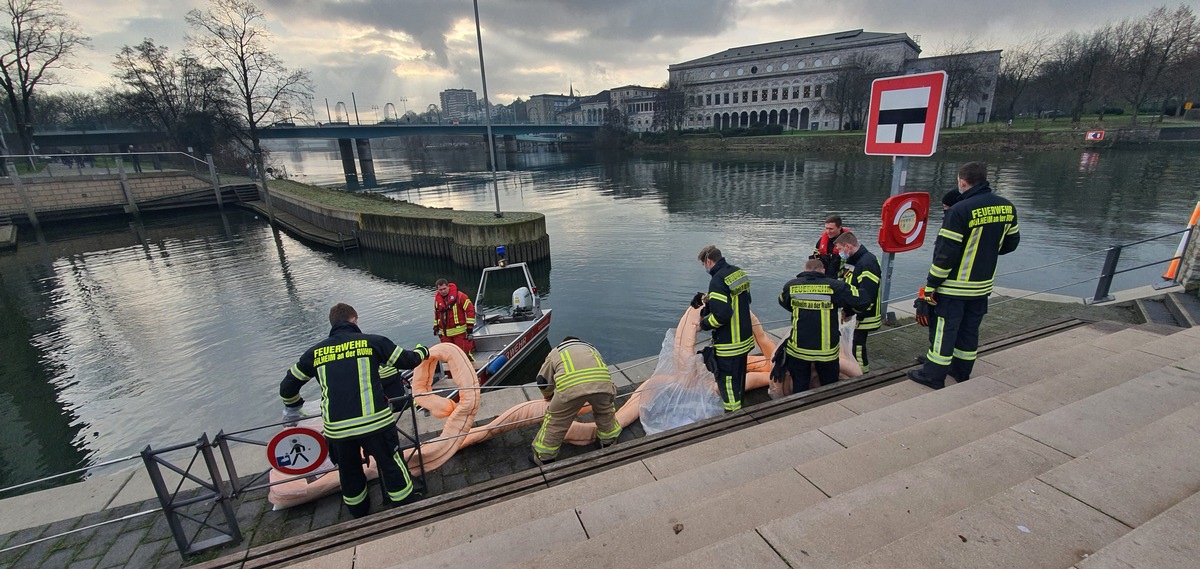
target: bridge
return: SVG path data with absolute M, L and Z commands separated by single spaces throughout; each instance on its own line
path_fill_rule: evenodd
M 487 132 L 485 124 L 424 124 L 382 123 L 367 125 L 352 125 L 344 123 L 333 123 L 320 126 L 275 126 L 259 130 L 260 139 L 360 139 L 430 135 L 486 136 Z M 597 124 L 580 125 L 568 124 L 492 124 L 492 131 L 495 136 L 510 136 L 534 134 L 559 133 L 579 135 L 593 135 L 602 126 Z

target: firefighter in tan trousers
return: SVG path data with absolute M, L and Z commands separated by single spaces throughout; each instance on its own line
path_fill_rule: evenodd
M 615 403 L 616 387 L 613 383 L 607 366 L 598 352 L 593 346 L 574 337 L 568 336 L 548 354 L 538 374 L 537 381 L 540 390 L 549 403 L 546 414 L 532 445 L 531 462 L 540 467 L 555 460 L 568 429 L 582 407 L 590 403 L 594 415 L 600 447 L 604 448 L 616 442 L 622 428 L 615 420 Z

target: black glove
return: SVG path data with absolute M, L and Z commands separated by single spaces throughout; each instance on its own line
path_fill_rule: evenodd
M 418 344 L 411 350 L 421 356 L 422 361 L 429 358 L 429 352 L 427 348 L 421 344 Z
M 715 375 L 717 368 L 715 350 L 713 346 L 708 346 L 696 353 L 702 354 L 702 359 L 708 371 Z
M 693 308 L 699 308 L 704 305 L 704 293 L 698 291 L 691 300 L 690 305 Z
M 473 338 L 473 333 L 474 329 L 473 326 L 468 326 L 466 332 L 466 339 L 468 340 L 472 340 Z
M 786 341 L 779 344 L 773 356 L 771 362 L 770 380 L 777 383 L 784 381 L 786 370 L 785 365 L 786 357 Z

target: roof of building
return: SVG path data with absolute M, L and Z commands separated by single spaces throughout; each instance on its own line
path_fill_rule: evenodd
M 860 29 L 820 35 L 730 48 L 724 51 L 680 63 L 669 65 L 670 69 L 693 67 L 725 61 L 749 58 L 760 58 L 765 55 L 774 55 L 782 53 L 795 54 L 817 51 L 824 51 L 832 48 L 890 41 L 906 41 L 919 51 L 919 46 L 905 33 L 866 32 Z

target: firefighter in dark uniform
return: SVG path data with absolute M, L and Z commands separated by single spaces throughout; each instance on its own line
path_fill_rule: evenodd
M 853 353 L 864 374 L 869 372 L 869 361 L 867 347 L 867 338 L 870 331 L 879 329 L 882 323 L 881 306 L 881 268 L 876 256 L 860 243 L 854 234 L 847 232 L 836 239 L 835 246 L 843 261 L 841 278 L 857 289 L 858 295 L 870 300 L 871 304 L 864 313 L 858 314 L 853 337 Z M 849 310 L 843 310 L 843 322 L 857 316 Z
M 867 309 L 872 300 L 861 296 L 853 286 L 842 280 L 828 277 L 824 273 L 824 266 L 820 259 L 809 259 L 802 272 L 785 284 L 778 300 L 780 305 L 792 313 L 792 327 L 790 336 L 785 344 L 785 365 L 793 380 L 793 394 L 809 389 L 811 374 L 814 368 L 822 386 L 836 382 L 839 374 L 839 348 L 838 313 L 840 308 L 858 312 Z
M 339 303 L 330 308 L 329 319 L 332 327 L 328 338 L 307 349 L 281 382 L 279 392 L 285 404 L 284 421 L 297 421 L 304 399 L 298 394 L 305 383 L 315 377 L 320 384 L 325 400 L 322 405 L 324 432 L 331 460 L 338 465 L 343 501 L 355 518 L 369 514 L 370 504 L 367 494 L 367 480 L 363 470 L 363 452 L 375 459 L 381 473 L 385 502 L 402 503 L 413 494 L 414 485 L 399 448 L 400 443 L 392 412 L 380 375 L 380 366 L 408 369 L 416 368 L 428 355 L 428 350 L 419 344 L 411 351 L 400 348 L 384 336 L 362 333 L 357 324 L 357 312 L 347 304 Z
M 698 259 L 711 276 L 707 296 L 697 293 L 692 302 L 693 308 L 702 306 L 700 326 L 702 330 L 711 330 L 716 365 L 715 376 L 725 411 L 730 412 L 741 409 L 745 383 L 747 356 L 755 345 L 750 310 L 750 280 L 743 270 L 726 262 L 720 250 L 713 245 L 707 245 L 699 252 Z
M 1020 239 L 1016 210 L 1011 202 L 993 192 L 986 178 L 986 165 L 971 161 L 959 168 L 958 177 L 959 200 L 950 207 L 938 235 L 926 286 L 921 289 L 916 307 L 918 322 L 924 321 L 932 323 L 932 342 L 922 369 L 909 371 L 909 379 L 936 389 L 943 388 L 948 374 L 960 382 L 969 380 L 976 357 L 980 325 L 987 310 L 988 297 L 991 293 L 999 257 L 1016 249 Z

